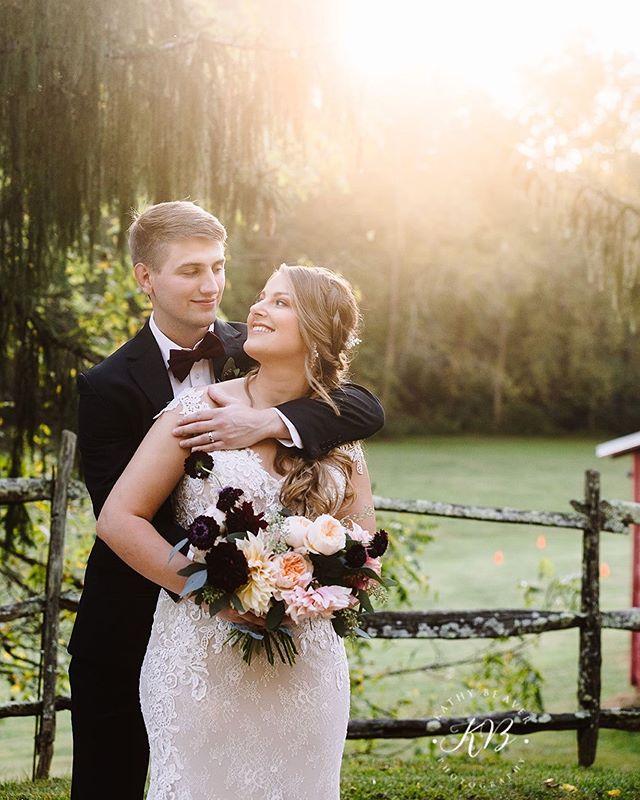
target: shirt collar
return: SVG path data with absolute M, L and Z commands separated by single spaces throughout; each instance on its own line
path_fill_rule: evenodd
M 152 313 L 149 319 L 149 326 L 161 352 L 164 362 L 168 369 L 170 350 L 175 349 L 183 350 L 184 349 L 195 349 L 200 342 L 195 343 L 194 348 L 184 348 L 174 342 L 159 329 Z M 213 332 L 214 330 L 215 320 L 209 327 L 209 331 Z

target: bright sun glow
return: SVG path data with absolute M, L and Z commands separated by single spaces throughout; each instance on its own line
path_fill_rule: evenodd
M 396 0 L 390 3 L 379 0 L 347 0 L 342 6 L 340 44 L 351 67 L 371 80 L 398 79 L 407 74 L 428 76 L 445 73 L 474 84 L 490 93 L 500 102 L 517 106 L 520 73 L 523 68 L 535 66 L 581 35 L 589 36 L 595 46 L 605 51 L 618 50 L 640 54 L 640 38 L 636 35 L 640 22 L 640 2 L 636 0 L 610 0 L 606 2 L 591 0 L 541 0 L 524 2 L 520 0 L 439 0 Z

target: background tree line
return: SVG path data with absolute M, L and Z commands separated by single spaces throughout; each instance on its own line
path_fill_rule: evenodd
M 2 359 L 3 442 L 8 469 L 19 475 L 26 446 L 43 444 L 64 425 L 75 427 L 75 375 L 110 352 L 140 327 L 147 309 L 131 278 L 123 239 L 132 206 L 188 195 L 219 215 L 230 230 L 229 284 L 223 310 L 239 320 L 270 271 L 282 261 L 325 264 L 344 273 L 359 288 L 366 324 L 354 375 L 381 395 L 388 412 L 388 433 L 478 431 L 541 433 L 587 431 L 622 433 L 639 427 L 636 384 L 640 371 L 640 356 L 636 331 L 638 242 L 640 238 L 638 63 L 629 57 L 599 55 L 584 42 L 530 75 L 528 100 L 519 113 L 501 111 L 490 97 L 445 77 L 413 76 L 400 84 L 357 84 L 322 42 L 329 29 L 320 16 L 284 0 L 275 4 L 286 23 L 275 27 L 263 4 L 189 1 L 128 4 L 69 1 L 8 5 L 2 39 L 0 156 Z

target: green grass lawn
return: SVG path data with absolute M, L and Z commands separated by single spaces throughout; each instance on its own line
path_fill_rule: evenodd
M 547 800 L 570 797 L 580 800 L 608 799 L 617 797 L 623 800 L 636 800 L 640 795 L 640 770 L 622 772 L 595 766 L 589 770 L 558 764 L 524 764 L 516 769 L 499 762 L 478 764 L 468 759 L 455 759 L 445 763 L 426 757 L 403 761 L 364 757 L 345 759 L 342 770 L 341 793 L 342 800 L 468 800 Z M 34 784 L 22 782 L 0 784 L 0 800 L 66 800 L 69 795 L 69 780 L 58 779 Z
M 570 511 L 569 500 L 583 498 L 585 469 L 598 469 L 602 476 L 602 497 L 630 500 L 629 458 L 599 460 L 594 455 L 596 440 L 468 437 L 431 437 L 369 444 L 366 452 L 375 492 L 387 496 L 429 499 L 491 506 Z M 581 533 L 577 531 L 432 518 L 437 527 L 433 530 L 434 540 L 427 548 L 425 568 L 431 590 L 415 602 L 417 608 L 496 608 L 523 607 L 520 579 L 535 580 L 541 558 L 551 559 L 560 575 L 581 574 Z M 532 650 L 532 661 L 545 677 L 543 695 L 547 711 L 575 710 L 578 662 L 578 631 L 572 630 L 544 633 Z M 374 642 L 380 663 L 457 661 L 488 645 L 488 640 L 429 640 L 406 642 Z M 629 535 L 602 534 L 601 562 L 608 565 L 609 575 L 601 579 L 601 604 L 604 609 L 629 608 L 631 588 L 631 543 Z M 629 694 L 629 632 L 606 630 L 603 634 L 603 703 L 616 706 L 618 697 Z M 415 702 L 405 713 L 425 716 L 436 712 L 431 705 L 461 689 L 459 668 L 432 672 L 418 673 L 411 679 Z M 625 768 L 634 758 L 640 762 L 640 736 L 616 731 L 601 731 L 597 764 Z M 575 763 L 575 734 L 569 731 L 532 735 L 527 748 L 527 758 L 544 760 L 552 757 Z M 376 687 L 381 699 L 401 691 L 408 678 L 399 677 Z M 394 752 L 410 749 L 412 743 L 392 744 Z M 544 547 L 540 547 L 539 535 L 545 535 Z M 495 553 L 500 552 L 503 558 L 496 563 Z
M 629 458 L 600 460 L 594 456 L 595 440 L 565 439 L 462 437 L 432 437 L 389 442 L 372 442 L 366 450 L 375 492 L 381 495 L 533 509 L 570 511 L 569 499 L 582 499 L 585 468 L 601 470 L 603 498 L 630 499 Z M 523 607 L 519 580 L 535 580 L 541 558 L 551 559 L 560 575 L 581 573 L 581 532 L 434 518 L 434 541 L 427 546 L 424 569 L 429 578 L 429 591 L 415 598 L 415 608 L 492 608 Z M 545 633 L 531 650 L 532 661 L 545 677 L 543 693 L 547 711 L 567 711 L 576 709 L 578 633 L 573 630 Z M 461 688 L 463 668 L 453 667 L 382 680 L 371 689 L 371 696 L 383 707 L 401 694 L 407 697 L 406 715 L 428 716 L 438 712 L 437 706 Z M 456 661 L 490 645 L 490 640 L 373 642 L 372 648 L 380 668 Z M 630 570 L 631 544 L 629 536 L 602 534 L 601 561 L 608 566 L 608 575 L 601 580 L 601 604 L 604 609 L 627 608 L 630 603 Z M 0 779 L 23 778 L 30 773 L 33 720 L 0 720 Z M 616 705 L 616 698 L 629 694 L 629 632 L 605 631 L 603 637 L 603 704 Z M 534 733 L 525 744 L 525 737 L 518 737 L 508 757 L 513 760 L 522 757 L 529 763 L 576 763 L 575 732 Z M 601 731 L 597 761 L 599 767 L 627 770 L 640 764 L 640 736 L 616 731 Z M 61 711 L 53 770 L 56 775 L 69 774 L 71 753 L 69 715 Z M 381 753 L 408 758 L 417 743 L 399 739 L 385 744 Z M 363 748 L 362 743 L 348 742 L 346 751 L 353 753 Z M 419 740 L 426 751 L 429 741 Z

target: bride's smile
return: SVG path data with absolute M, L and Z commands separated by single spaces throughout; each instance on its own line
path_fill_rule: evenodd
M 307 350 L 301 335 L 298 315 L 294 307 L 289 279 L 283 274 L 277 272 L 268 281 L 250 310 L 247 321 L 248 333 L 244 348 L 246 353 L 262 364 L 266 360 L 285 360 L 297 371 L 304 362 Z

